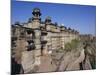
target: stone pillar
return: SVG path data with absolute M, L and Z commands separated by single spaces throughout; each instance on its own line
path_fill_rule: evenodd
M 42 47 L 43 45 L 42 49 L 43 47 L 42 51 L 42 55 L 44 55 L 48 54 L 47 43 L 47 35 L 43 35 L 44 36 L 41 36 Z
M 33 30 L 34 28 L 35 37 L 34 41 L 35 47 L 34 53 L 35 59 L 35 63 L 33 64 L 37 65 L 40 65 L 40 61 L 41 49 L 41 39 L 40 41 L 41 35 L 40 25 L 41 17 L 40 19 L 41 13 L 39 8 L 35 8 L 32 13 L 33 14 L 32 25 Z
M 23 55 L 22 58 L 23 61 L 22 62 L 23 67 L 25 71 L 25 73 L 29 73 L 36 72 L 35 68 L 36 70 L 35 66 L 39 66 L 40 64 L 41 59 L 40 61 L 41 49 L 41 43 L 40 39 L 41 35 L 40 24 L 40 18 L 41 12 L 40 14 L 40 9 L 36 8 L 35 8 L 32 13 L 33 15 L 32 21 L 30 23 L 30 20 L 28 24 L 31 24 L 28 26 L 31 26 L 31 29 L 27 30 L 28 32 L 29 38 L 27 38 L 28 43 L 28 47 L 27 51 L 25 51 L 21 54 Z
M 48 53 L 48 42 L 47 44 L 48 40 L 48 35 L 42 35 L 41 37 L 43 48 L 42 53 L 43 55 L 47 55 Z M 45 20 L 45 30 L 50 31 L 50 27 L 49 26 L 51 23 L 51 17 L 48 16 Z M 47 33 L 47 32 L 46 31 L 46 33 Z
M 35 54 L 35 64 L 38 65 L 40 64 L 40 60 L 41 50 L 41 43 L 40 39 L 41 35 L 41 31 L 39 30 L 37 30 L 33 31 L 35 32 L 35 41 L 34 39 L 35 47 L 36 47 L 34 51 L 35 51 L 34 56 Z

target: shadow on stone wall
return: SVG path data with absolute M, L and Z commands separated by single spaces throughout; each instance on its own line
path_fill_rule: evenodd
M 17 63 L 17 61 L 15 61 L 15 58 L 11 58 L 11 75 L 16 75 L 17 74 L 24 73 L 22 66 L 22 65 Z

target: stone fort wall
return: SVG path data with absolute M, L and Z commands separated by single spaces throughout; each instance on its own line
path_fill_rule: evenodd
M 23 63 L 25 56 L 23 55 L 26 51 L 27 52 L 33 51 L 33 55 L 35 58 L 33 59 L 35 59 L 34 63 L 35 65 L 39 65 L 40 63 L 40 56 L 42 55 L 46 55 L 52 53 L 53 50 L 58 49 L 63 49 L 65 48 L 65 44 L 69 42 L 74 39 L 78 39 L 79 37 L 79 32 L 73 29 L 69 28 L 66 27 L 62 25 L 58 25 L 57 23 L 52 23 L 51 17 L 48 17 L 44 20 L 46 21 L 41 21 L 41 17 L 40 19 L 41 13 L 39 8 L 35 8 L 32 13 L 33 15 L 33 17 L 28 19 L 30 20 L 26 23 L 21 24 L 18 22 L 17 22 L 13 25 L 12 26 L 11 33 L 12 37 L 11 35 L 12 41 L 12 57 L 16 58 L 17 61 L 21 63 Z M 26 53 L 25 55 L 27 55 L 26 57 L 26 59 L 28 55 Z M 26 69 L 27 71 L 27 66 Z M 32 53 L 31 54 L 32 56 Z

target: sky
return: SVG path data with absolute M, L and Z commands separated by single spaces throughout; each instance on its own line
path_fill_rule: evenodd
M 11 24 L 13 24 L 17 21 L 21 22 L 19 23 L 27 22 L 29 18 L 33 16 L 32 14 L 32 10 L 36 7 L 40 8 L 42 14 L 41 17 L 42 21 L 44 21 L 47 16 L 50 16 L 52 18 L 52 22 L 55 23 L 56 21 L 59 25 L 64 24 L 64 26 L 68 27 L 72 27 L 71 28 L 79 31 L 81 35 L 82 34 L 91 34 L 96 35 L 96 6 L 82 5 L 65 4 L 63 4 L 50 3 L 36 2 L 32 2 L 18 1 L 12 0 L 11 7 Z

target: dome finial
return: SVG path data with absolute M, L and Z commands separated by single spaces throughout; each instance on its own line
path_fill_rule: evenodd
M 34 8 L 32 12 L 32 13 L 35 17 L 37 15 L 41 16 L 41 13 L 39 8 Z

